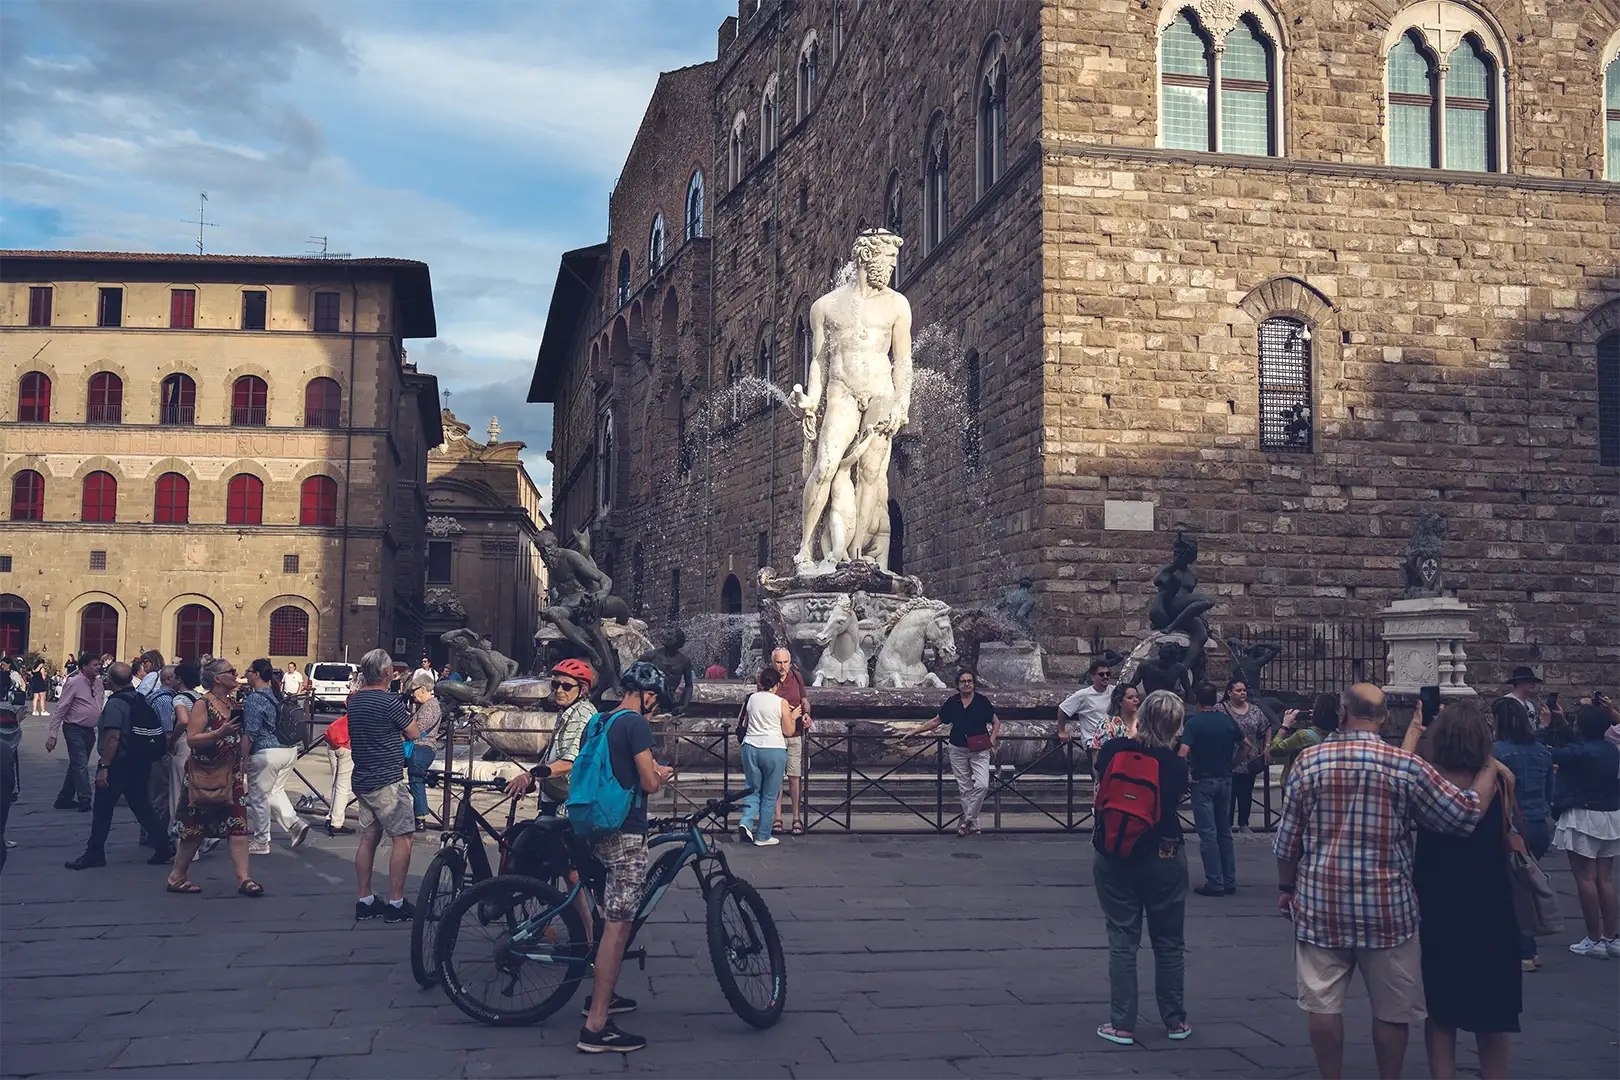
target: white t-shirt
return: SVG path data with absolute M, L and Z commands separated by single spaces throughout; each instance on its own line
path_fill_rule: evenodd
M 1082 745 L 1089 745 L 1092 739 L 1101 729 L 1106 720 L 1113 691 L 1113 687 L 1105 687 L 1100 691 L 1094 690 L 1088 685 L 1071 694 L 1058 706 L 1066 721 L 1077 721 L 1080 726 L 1079 737 Z
M 286 673 L 283 677 L 282 686 L 284 694 L 296 696 L 301 693 L 304 685 L 304 676 L 295 670 Z
M 747 729 L 743 744 L 763 748 L 787 748 L 782 728 L 781 712 L 784 699 L 770 691 L 756 691 L 747 699 L 746 707 Z

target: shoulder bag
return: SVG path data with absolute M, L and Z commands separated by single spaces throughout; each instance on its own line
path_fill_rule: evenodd
M 1532 938 L 1563 933 L 1564 921 L 1553 885 L 1527 848 L 1521 835 L 1510 820 L 1510 815 L 1521 821 L 1512 780 L 1504 778 L 1504 789 L 1497 794 L 1503 800 L 1502 827 L 1509 882 L 1515 918 L 1521 933 Z
M 218 809 L 232 806 L 235 801 L 234 784 L 235 754 L 219 753 L 217 748 L 215 754 L 202 758 L 194 751 L 186 758 L 185 773 L 189 805 L 203 809 Z M 204 701 L 211 717 L 219 716 L 211 701 Z

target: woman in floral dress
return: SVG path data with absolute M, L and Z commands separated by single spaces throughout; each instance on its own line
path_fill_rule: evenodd
M 186 877 L 189 866 L 205 838 L 226 838 L 241 895 L 263 897 L 264 889 L 249 874 L 249 831 L 243 802 L 245 795 L 245 764 L 251 752 L 250 741 L 242 729 L 242 709 L 230 697 L 237 687 L 237 674 L 229 659 L 215 658 L 202 669 L 202 683 L 207 694 L 193 706 L 186 719 L 186 739 L 192 759 L 210 767 L 229 761 L 231 802 L 219 807 L 192 806 L 189 778 L 175 817 L 180 842 L 166 888 L 173 893 L 198 893 L 202 889 Z
M 1137 733 L 1137 711 L 1143 696 L 1140 687 L 1120 685 L 1115 688 L 1111 699 L 1108 717 L 1100 727 L 1088 746 L 1094 756 L 1104 743 L 1113 738 L 1135 738 Z

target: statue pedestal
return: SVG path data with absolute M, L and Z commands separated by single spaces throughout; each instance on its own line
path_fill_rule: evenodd
M 1467 684 L 1465 643 L 1476 637 L 1470 628 L 1471 608 L 1456 598 L 1440 596 L 1398 600 L 1378 613 L 1382 621 L 1382 634 L 1386 647 L 1387 669 L 1384 690 L 1387 695 L 1415 698 L 1422 686 L 1438 685 L 1442 698 L 1473 697 L 1477 692 Z
M 1043 654 L 1039 644 L 1030 640 L 1010 643 L 987 641 L 980 644 L 977 674 L 988 686 L 997 687 L 1015 685 L 1044 684 L 1046 680 L 1044 675 Z

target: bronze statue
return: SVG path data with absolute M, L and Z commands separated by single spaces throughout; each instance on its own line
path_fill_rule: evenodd
M 1249 690 L 1251 699 L 1255 698 L 1261 688 L 1261 673 L 1263 668 L 1283 653 L 1279 647 L 1268 643 L 1256 643 L 1246 646 L 1237 637 L 1227 637 L 1225 641 L 1230 654 L 1230 678 L 1241 678 Z
M 686 634 L 678 627 L 672 626 L 665 631 L 661 647 L 646 652 L 638 659 L 652 664 L 663 673 L 666 690 L 671 696 L 672 702 L 669 712 L 677 715 L 683 712 L 690 701 L 693 690 L 693 661 L 682 651 L 686 642 Z
M 628 623 L 630 612 L 625 600 L 612 594 L 613 580 L 600 570 L 588 554 L 563 548 L 552 531 L 548 529 L 540 532 L 538 540 L 541 555 L 549 573 L 548 605 L 541 613 L 542 618 L 556 626 L 566 639 L 592 663 L 599 675 L 598 686 L 617 686 L 619 672 L 617 655 L 602 628 L 603 618 L 613 618 L 621 625 Z
M 492 695 L 500 683 L 515 676 L 519 667 L 518 663 L 486 645 L 473 630 L 462 628 L 443 633 L 441 639 L 451 650 L 451 668 L 462 675 L 466 681 L 439 680 L 435 688 L 435 694 L 459 704 L 490 704 Z
M 1185 661 L 1193 682 L 1202 680 L 1206 662 L 1205 652 L 1209 631 L 1204 614 L 1218 602 L 1214 599 L 1197 591 L 1198 579 L 1192 567 L 1198 556 L 1197 540 L 1187 537 L 1182 529 L 1178 529 L 1174 543 L 1172 562 L 1158 571 L 1154 582 L 1158 592 L 1150 608 L 1151 627 L 1162 633 L 1185 633 L 1188 638 Z
M 1035 601 L 1032 591 L 1033 580 L 1027 576 L 1020 579 L 1017 586 L 1005 590 L 995 605 L 995 612 L 1020 628 L 1028 628 Z
M 1441 561 L 1442 543 L 1448 531 L 1445 519 L 1433 511 L 1422 511 L 1413 525 L 1409 546 L 1403 560 L 1403 573 L 1405 584 L 1405 597 L 1409 599 L 1440 596 L 1442 589 Z

